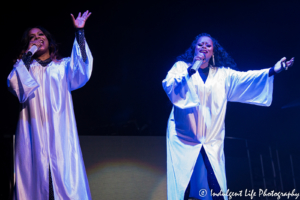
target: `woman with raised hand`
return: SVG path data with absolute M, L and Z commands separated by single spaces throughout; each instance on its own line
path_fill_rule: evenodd
M 21 200 L 64 199 L 77 199 L 84 200 L 91 199 L 90 191 L 78 137 L 73 107 L 71 92 L 85 85 L 91 76 L 92 70 L 93 58 L 89 48 L 85 40 L 84 31 L 85 22 L 91 14 L 88 10 L 81 15 L 81 12 L 76 19 L 71 15 L 74 24 L 76 37 L 73 46 L 71 57 L 65 58 L 60 58 L 58 51 L 57 44 L 50 33 L 44 28 L 39 26 L 27 29 L 23 35 L 20 55 L 14 65 L 7 82 L 9 90 L 18 97 L 21 106 L 18 124 L 16 133 L 15 150 L 15 175 L 16 181 L 15 186 L 14 199 Z
M 178 57 L 178 62 L 175 63 L 163 81 L 163 87 L 173 105 L 168 124 L 167 133 L 167 192 L 168 200 L 181 200 L 191 198 L 204 200 L 213 199 L 228 199 L 227 196 L 212 196 L 211 191 L 215 194 L 226 194 L 227 188 L 226 184 L 224 150 L 223 152 L 225 132 L 225 118 L 227 101 L 246 103 L 269 107 L 272 101 L 273 84 L 274 74 L 278 73 L 283 70 L 293 65 L 294 58 L 287 62 L 285 57 L 276 63 L 274 67 L 260 70 L 241 72 L 234 70 L 237 67 L 234 61 L 214 38 L 209 35 L 204 33 L 197 36 L 187 51 L 182 55 Z

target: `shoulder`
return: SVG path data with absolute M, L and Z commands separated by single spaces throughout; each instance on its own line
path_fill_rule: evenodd
M 192 64 L 188 63 L 187 63 L 183 61 L 176 61 L 178 62 L 174 62 L 176 63 L 172 66 L 178 68 L 182 68 L 186 69 Z
M 53 61 L 54 65 L 67 65 L 70 61 L 70 57 L 64 57 L 66 58 L 62 58 L 58 60 Z
M 170 70 L 169 73 L 177 73 L 175 74 L 179 73 L 182 73 L 186 71 L 188 70 L 186 69 L 190 66 L 188 64 L 182 61 L 177 61 L 177 63 L 176 61 Z
M 229 67 L 222 66 L 220 67 L 213 67 L 216 68 L 217 71 L 225 73 L 231 73 L 238 72 L 236 70 Z
M 65 57 L 60 60 L 60 61 L 64 62 L 68 62 L 72 59 L 69 57 Z
M 213 67 L 216 72 L 217 75 L 218 73 L 218 76 L 230 77 L 235 75 L 237 72 L 237 71 L 229 67 L 222 66 L 220 67 Z

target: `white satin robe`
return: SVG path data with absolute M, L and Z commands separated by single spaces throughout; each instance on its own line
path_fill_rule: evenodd
M 204 147 L 221 189 L 225 194 L 227 190 L 225 170 L 225 164 L 223 148 L 224 144 L 225 128 L 225 117 L 227 101 L 246 103 L 264 106 L 268 106 L 272 103 L 273 81 L 273 76 L 268 76 L 269 69 L 244 72 L 240 72 L 224 67 L 210 67 L 208 76 L 205 85 L 198 72 L 190 77 L 187 71 L 188 65 L 184 62 L 180 61 L 175 63 L 163 81 L 163 87 L 173 105 L 173 108 L 169 118 L 167 130 L 167 192 L 168 200 L 183 200 L 185 192 L 194 170 L 204 170 L 202 169 L 194 169 L 198 156 L 202 147 Z M 200 156 L 200 161 L 204 166 L 202 156 Z
M 21 200 L 49 200 L 49 165 L 51 171 L 53 183 L 54 196 L 56 200 L 86 200 L 91 199 L 91 196 L 79 142 L 74 113 L 71 91 L 84 86 L 91 76 L 93 58 L 86 42 L 86 48 L 87 60 L 83 62 L 79 46 L 75 40 L 72 51 L 71 58 L 64 58 L 59 63 L 51 62 L 47 67 L 42 67 L 39 63 L 34 60 L 28 72 L 22 60 L 17 61 L 8 77 L 7 83 L 9 88 L 18 98 L 21 104 L 21 109 L 16 132 L 15 151 L 15 175 L 16 179 L 15 188 L 14 199 Z

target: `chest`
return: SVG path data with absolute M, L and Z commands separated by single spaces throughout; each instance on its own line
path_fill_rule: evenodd
M 50 63 L 48 66 L 44 67 L 37 63 L 31 67 L 31 73 L 35 79 L 40 85 L 44 85 L 44 86 L 56 84 L 57 85 L 61 85 L 66 79 L 66 75 L 65 68 L 63 64 L 54 64 Z
M 222 71 L 214 70 L 210 70 L 210 71 L 205 82 L 203 80 L 200 76 L 199 73 L 195 74 L 196 75 L 192 77 L 193 84 L 195 88 L 195 90 L 201 102 L 203 103 L 208 101 L 212 103 L 220 103 L 226 100 L 226 77 Z

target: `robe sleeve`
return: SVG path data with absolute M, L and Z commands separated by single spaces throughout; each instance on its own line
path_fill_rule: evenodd
M 9 91 L 11 91 L 14 95 L 18 97 L 20 103 L 24 103 L 34 92 L 39 86 L 39 85 L 30 73 L 22 60 L 18 60 L 14 66 L 13 69 L 9 75 L 7 79 L 7 83 Z
M 272 101 L 273 88 L 273 84 L 274 76 L 269 77 L 269 69 L 258 70 L 243 72 L 239 72 L 228 68 L 227 71 L 228 75 L 227 80 L 228 91 L 227 96 L 228 101 L 246 103 L 258 105 L 263 106 L 270 106 Z
M 177 62 L 176 62 L 168 73 L 166 77 L 163 81 L 162 84 L 165 91 L 168 97 L 174 106 L 176 106 L 182 109 L 190 108 L 195 107 L 200 105 L 200 102 L 194 85 L 193 84 L 192 79 L 189 75 L 187 69 L 188 68 L 187 64 L 181 61 Z
M 75 39 L 70 60 L 68 63 L 66 71 L 67 71 L 68 83 L 71 91 L 80 88 L 86 84 L 86 83 L 90 78 L 92 72 L 93 62 L 93 58 L 89 48 L 85 40 L 84 42 L 85 46 L 86 57 L 84 61 L 79 45 L 76 39 Z

